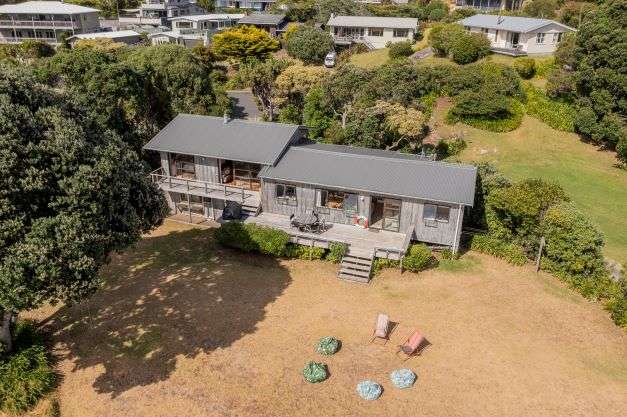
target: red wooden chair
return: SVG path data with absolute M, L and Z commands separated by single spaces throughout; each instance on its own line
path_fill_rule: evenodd
M 399 349 L 396 354 L 403 352 L 406 356 L 405 361 L 410 358 L 414 355 L 420 355 L 422 351 L 430 344 L 426 339 L 420 332 L 416 330 L 402 345 L 399 345 Z

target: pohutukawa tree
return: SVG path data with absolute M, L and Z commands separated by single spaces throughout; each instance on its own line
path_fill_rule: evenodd
M 11 350 L 11 325 L 19 312 L 38 307 L 47 302 L 78 302 L 93 293 L 102 284 L 98 269 L 108 261 L 112 251 L 118 251 L 139 240 L 141 235 L 160 224 L 166 209 L 164 198 L 146 176 L 146 168 L 136 153 L 113 132 L 95 121 L 57 92 L 36 82 L 21 70 L 0 65 L 0 342 L 5 350 Z

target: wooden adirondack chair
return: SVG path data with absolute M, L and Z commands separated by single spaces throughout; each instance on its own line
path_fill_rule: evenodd
M 396 354 L 403 352 L 406 356 L 405 361 L 409 359 L 413 355 L 420 355 L 422 351 L 429 343 L 426 339 L 420 332 L 416 330 L 402 345 L 399 345 L 399 349 Z
M 373 336 L 370 342 L 371 343 L 378 338 L 385 340 L 384 344 L 386 344 L 389 339 L 389 326 L 390 324 L 388 315 L 384 314 L 378 314 L 375 324 L 375 328 L 373 332 Z

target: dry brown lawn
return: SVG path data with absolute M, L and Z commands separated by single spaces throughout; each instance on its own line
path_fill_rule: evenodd
M 336 278 L 337 265 L 319 261 L 282 261 L 221 249 L 213 243 L 211 230 L 168 222 L 127 253 L 115 258 L 104 274 L 108 284 L 85 305 L 42 309 L 33 313 L 52 334 L 62 380 L 57 393 L 62 417 L 117 416 L 233 416 L 537 416 L 627 416 L 627 335 L 613 324 L 599 305 L 587 302 L 550 276 L 534 274 L 530 268 L 513 267 L 492 258 L 473 253 L 466 254 L 459 263 L 416 275 L 389 269 L 368 285 L 345 283 Z M 395 346 L 416 327 L 422 331 L 433 345 L 422 354 L 404 363 L 395 356 Z M 398 325 L 389 344 L 368 344 L 376 313 L 385 311 Z M 308 384 L 302 379 L 301 369 L 310 359 L 327 362 L 331 377 L 321 384 Z M 406 365 L 419 375 L 415 387 L 403 391 L 393 388 L 387 376 L 391 371 Z M 364 378 L 379 381 L 385 389 L 381 399 L 370 403 L 357 397 L 355 385 Z M 318 339 L 329 334 L 342 339 L 342 349 L 334 356 L 322 357 L 313 350 Z

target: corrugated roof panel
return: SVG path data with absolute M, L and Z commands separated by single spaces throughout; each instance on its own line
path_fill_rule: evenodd
M 474 195 L 476 176 L 476 168 L 468 165 L 426 161 L 393 152 L 380 151 L 374 152 L 368 149 L 343 147 L 343 150 L 333 145 L 314 144 L 291 146 L 275 167 L 267 167 L 259 174 L 263 178 L 296 182 L 342 189 L 368 192 L 376 194 L 404 197 L 448 203 L 454 203 L 472 206 L 474 202 Z
M 222 117 L 218 117 L 184 114 L 180 114 L 144 146 L 145 149 L 220 158 L 269 165 L 274 164 L 283 152 L 290 141 L 300 128 L 300 125 L 248 121 L 239 119 L 233 119 L 225 123 Z
M 478 27 L 492 29 L 499 29 L 523 33 L 529 32 L 540 28 L 550 24 L 556 24 L 563 27 L 568 30 L 574 31 L 574 29 L 552 20 L 535 18 L 531 18 L 515 16 L 501 16 L 495 15 L 477 14 L 458 21 L 459 24 L 471 27 Z

